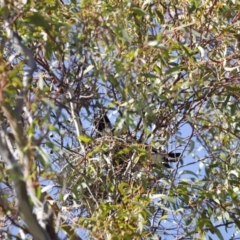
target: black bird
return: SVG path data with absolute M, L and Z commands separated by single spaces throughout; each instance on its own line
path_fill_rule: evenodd
M 181 156 L 181 153 L 172 153 L 174 152 L 167 153 L 161 152 L 158 150 L 154 148 L 152 150 L 151 159 L 153 164 L 161 163 L 167 168 L 171 168 L 170 164 L 168 164 L 172 162 L 176 162 L 178 161 L 180 156 Z
M 112 136 L 113 134 L 113 129 L 110 121 L 107 115 L 106 114 L 105 112 L 104 114 L 103 114 L 99 117 L 94 120 L 94 124 L 97 132 L 97 137 L 108 136 Z

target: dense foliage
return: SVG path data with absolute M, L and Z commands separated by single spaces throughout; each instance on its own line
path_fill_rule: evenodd
M 239 197 L 240 158 L 239 153 L 240 110 L 239 59 L 240 17 L 238 1 L 228 0 L 221 1 L 215 0 L 127 1 L 97 0 L 67 1 L 55 0 L 30 1 L 1 1 L 1 10 L 0 107 L 0 132 L 1 170 L 0 181 L 1 239 L 10 239 L 14 236 L 18 239 L 157 239 L 201 239 L 213 236 L 224 240 L 223 233 L 231 229 L 234 233 L 231 239 L 235 239 L 240 228 Z M 166 168 L 166 163 L 154 160 L 152 152 L 155 148 L 164 152 L 181 152 L 181 158 L 175 163 L 168 162 L 172 168 Z

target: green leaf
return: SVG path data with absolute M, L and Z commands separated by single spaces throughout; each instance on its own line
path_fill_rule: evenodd
M 183 174 L 194 175 L 197 179 L 198 177 L 199 176 L 195 173 L 189 170 L 184 170 L 179 173 L 180 176 L 185 175 Z
M 125 41 L 130 43 L 131 42 L 131 38 L 126 30 L 127 29 L 120 29 L 122 30 L 119 29 L 121 33 L 122 34 L 119 33 L 120 36 L 121 34 L 122 39 L 126 40 Z
M 122 183 L 118 185 L 118 188 L 121 194 L 124 196 L 126 195 L 126 188 L 127 188 L 130 186 L 126 183 Z
M 141 9 L 136 7 L 132 7 L 131 10 L 136 14 L 140 16 L 144 16 L 145 15 L 145 11 L 144 11 Z
M 164 17 L 162 13 L 160 11 L 156 10 L 156 15 L 157 13 L 158 18 L 160 21 L 160 23 L 164 23 Z
M 147 78 L 153 78 L 154 79 L 159 77 L 153 74 L 147 73 L 145 74 L 143 74 L 141 75 Z
M 173 203 L 177 200 L 173 197 L 170 197 L 166 195 L 162 194 L 154 194 L 154 196 L 153 194 L 151 198 L 154 200 L 161 199 L 163 199 Z
M 211 228 L 218 237 L 219 240 L 224 240 L 225 239 L 219 229 L 214 227 L 215 228 Z
M 46 168 L 50 166 L 49 156 L 48 155 L 45 149 L 41 147 L 38 148 L 39 155 L 39 159 L 38 159 L 41 163 L 44 168 Z
M 92 138 L 86 135 L 81 135 L 77 137 L 79 138 L 78 139 L 83 142 L 86 143 L 90 143 L 94 140 Z
M 166 71 L 167 72 L 164 74 L 169 75 L 171 76 L 176 74 L 182 71 L 182 69 L 183 71 L 182 66 L 176 66 L 178 67 L 173 67 Z
M 239 92 L 240 90 L 240 86 L 226 86 L 226 88 L 227 90 L 233 92 L 231 91 L 235 92 Z
M 44 102 L 53 109 L 55 108 L 55 105 L 53 101 L 48 98 L 43 98 L 42 101 Z
M 50 30 L 51 28 L 48 21 L 41 15 L 39 13 L 33 12 L 33 14 L 27 18 L 27 21 L 36 26 L 39 26 L 44 28 L 45 29 Z

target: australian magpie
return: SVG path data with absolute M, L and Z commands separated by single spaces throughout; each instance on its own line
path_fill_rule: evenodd
M 153 164 L 161 163 L 167 168 L 171 168 L 170 163 L 172 162 L 176 162 L 178 161 L 180 156 L 181 156 L 181 153 L 175 152 L 177 153 L 172 152 L 168 153 L 161 152 L 158 150 L 154 148 L 152 149 L 151 160 Z
M 113 132 L 113 129 L 110 121 L 107 115 L 106 114 L 106 113 L 103 114 L 99 116 L 101 117 L 99 117 L 94 120 L 94 124 L 97 132 L 97 137 L 108 136 L 112 136 Z
M 181 153 L 175 152 L 177 153 L 171 152 L 169 153 L 163 152 L 155 148 L 152 148 L 151 159 L 152 163 L 154 164 L 161 163 L 167 168 L 171 168 L 170 163 L 172 162 L 176 162 L 178 161 L 180 156 L 181 156 Z M 94 124 L 96 129 L 97 135 L 97 137 L 109 136 L 113 136 L 114 130 L 108 117 L 106 113 L 104 113 L 98 117 L 94 119 Z

